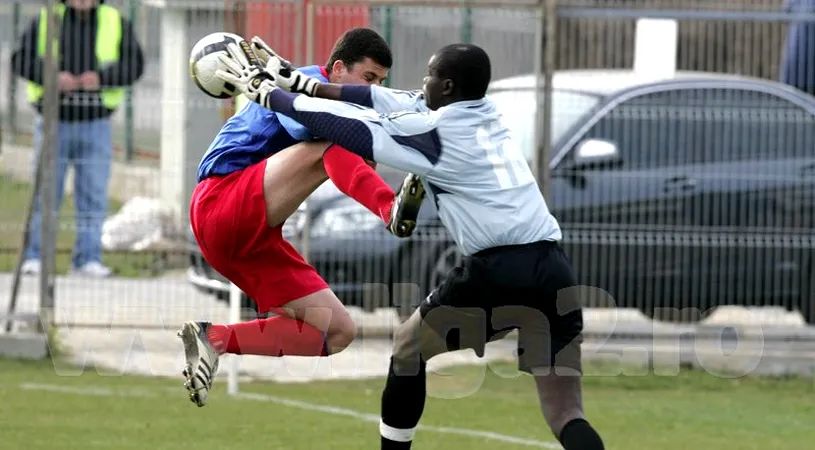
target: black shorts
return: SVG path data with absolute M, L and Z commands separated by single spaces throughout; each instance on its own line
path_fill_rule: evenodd
M 529 244 L 491 248 L 464 258 L 420 306 L 423 322 L 444 338 L 449 351 L 470 348 L 482 357 L 487 342 L 502 337 L 513 330 L 518 329 L 518 347 L 519 369 L 526 372 L 536 369 L 565 367 L 580 371 L 580 348 L 583 319 L 577 284 L 571 263 L 557 242 L 542 241 Z

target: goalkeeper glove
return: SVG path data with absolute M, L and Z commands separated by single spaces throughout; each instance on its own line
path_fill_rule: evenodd
M 251 47 L 254 52 L 262 64 L 266 66 L 271 58 L 274 57 L 278 58 L 281 62 L 282 67 L 295 72 L 296 69 L 289 61 L 276 54 L 276 52 L 258 36 L 254 36 L 251 40 Z
M 273 74 L 267 72 L 260 63 L 259 59 L 246 42 L 242 41 L 240 46 L 232 43 L 227 45 L 228 55 L 219 55 L 219 60 L 227 70 L 217 70 L 214 75 L 223 81 L 232 84 L 251 101 L 255 102 L 271 110 L 269 101 L 270 95 L 277 88 Z
M 288 61 L 276 54 L 261 38 L 254 36 L 251 40 L 254 52 L 265 67 L 267 72 L 271 74 L 278 86 L 289 92 L 305 94 L 309 96 L 315 96 L 317 87 L 321 82 L 317 79 L 306 75 L 296 70 L 294 66 Z

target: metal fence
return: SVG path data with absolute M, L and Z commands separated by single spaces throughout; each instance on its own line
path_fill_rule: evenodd
M 56 323 L 86 326 L 166 327 L 194 317 L 225 317 L 228 285 L 203 259 L 186 227 L 187 204 L 199 157 L 217 130 L 210 115 L 221 120 L 231 112 L 229 103 L 207 99 L 197 92 L 176 60 L 177 74 L 166 68 L 171 54 L 185 55 L 197 39 L 210 32 L 230 30 L 246 36 L 257 34 L 298 65 L 324 63 L 336 38 L 350 26 L 371 26 L 387 39 L 395 58 L 388 83 L 398 88 L 419 88 L 431 53 L 450 42 L 471 42 L 484 47 L 491 56 L 495 87 L 491 94 L 529 162 L 537 170 L 552 210 L 562 225 L 565 245 L 582 283 L 609 291 L 618 306 L 636 308 L 659 319 L 699 319 L 717 305 L 781 306 L 815 321 L 813 229 L 815 225 L 815 69 L 810 55 L 815 42 L 815 11 L 790 9 L 778 1 L 702 2 L 686 1 L 411 1 L 407 0 L 215 1 L 117 1 L 108 2 L 130 20 L 144 55 L 144 73 L 112 118 L 113 160 L 107 214 L 63 206 L 58 219 L 45 216 L 56 235 L 56 273 L 69 272 L 75 236 L 89 224 L 87 214 L 106 217 L 104 263 L 115 271 L 113 279 L 58 277 L 55 290 Z M 339 194 L 327 183 L 287 225 L 287 233 L 347 304 L 370 309 L 395 304 L 405 311 L 425 296 L 460 257 L 429 204 L 416 236 L 402 241 L 387 235 L 376 220 L 351 202 L 330 203 Z M 32 184 L 32 142 L 36 115 L 26 100 L 26 87 L 11 67 L 10 55 L 41 6 L 23 3 L 0 7 L 0 79 L 4 143 L 0 163 L 0 279 L 10 280 L 18 256 Z M 38 305 L 36 277 L 24 277 L 18 310 L 35 311 Z M 117 246 L 110 230 L 130 230 L 151 244 L 141 248 L 133 235 Z M 75 177 L 68 179 L 66 195 L 78 205 L 81 201 Z M 136 199 L 134 215 L 120 214 L 123 203 Z M 174 117 L 181 101 L 192 105 L 182 120 Z M 43 177 L 43 188 L 63 182 L 49 172 Z M 182 11 L 180 22 L 168 22 L 169 10 Z M 382 170 L 394 186 L 401 177 Z M 176 85 L 186 97 L 170 96 Z M 190 151 L 192 139 L 205 143 Z M 151 232 L 163 238 L 149 241 Z

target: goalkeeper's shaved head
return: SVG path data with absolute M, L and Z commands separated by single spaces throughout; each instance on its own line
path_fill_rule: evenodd
M 475 45 L 469 44 L 451 44 L 440 49 L 431 58 L 428 64 L 428 75 L 425 79 L 424 89 L 427 105 L 432 109 L 436 109 L 458 101 L 479 100 L 485 96 L 491 79 L 491 66 L 489 57 L 483 49 Z

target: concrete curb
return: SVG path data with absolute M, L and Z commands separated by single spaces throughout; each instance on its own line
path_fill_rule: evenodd
M 45 359 L 48 355 L 47 342 L 45 335 L 37 333 L 22 332 L 24 333 L 0 334 L 0 357 L 12 359 L 39 360 Z
M 690 325 L 670 327 L 664 327 L 660 324 L 654 325 L 649 324 L 635 325 L 625 324 L 609 329 L 605 327 L 586 327 L 584 337 L 600 340 L 642 340 L 669 341 L 703 339 L 708 340 L 736 341 L 777 342 L 799 342 L 815 344 L 815 328 L 809 327 L 804 327 L 797 329 L 786 328 L 775 325 L 723 325 L 719 326 L 701 325 Z
M 584 326 L 584 338 L 600 341 L 638 340 L 661 341 L 713 340 L 724 341 L 789 342 L 810 343 L 815 345 L 815 327 L 803 325 L 791 326 L 772 324 L 751 323 L 715 324 L 700 323 L 692 324 L 676 324 L 650 321 L 652 320 L 616 322 L 608 321 L 592 321 L 587 319 Z M 397 316 L 389 317 L 384 313 L 375 320 L 367 316 L 352 314 L 358 325 L 358 333 L 360 337 L 371 338 L 390 338 L 400 323 Z
M 795 375 L 815 378 L 815 348 L 808 351 L 804 349 L 769 349 L 759 345 L 753 346 L 739 346 L 737 350 L 725 349 L 709 341 L 698 341 L 667 345 L 657 343 L 629 345 L 624 343 L 607 342 L 603 343 L 588 341 L 583 344 L 583 361 L 607 364 L 608 368 L 618 368 L 605 373 L 585 373 L 586 376 L 634 375 L 652 373 L 668 376 L 677 375 L 682 369 L 692 369 L 706 372 L 719 377 L 732 378 L 750 375 L 773 376 Z
M 780 376 L 784 375 L 815 376 L 815 345 L 811 342 L 793 342 L 726 339 L 722 340 L 691 334 L 657 337 L 645 333 L 631 338 L 619 333 L 599 338 L 586 336 L 582 345 L 584 362 L 602 363 L 602 373 L 592 373 L 598 370 L 596 365 L 589 368 L 585 376 L 632 376 L 651 373 L 667 376 L 678 374 L 681 370 L 690 368 L 707 372 L 720 377 L 732 377 L 748 375 Z M 158 376 L 172 376 L 179 361 L 174 361 L 179 355 L 171 332 L 143 332 L 138 330 L 98 331 L 67 331 L 74 335 L 74 345 L 65 352 L 67 359 L 77 364 L 88 365 L 122 374 L 129 373 Z M 363 349 L 355 354 L 336 356 L 352 361 L 343 363 L 333 358 L 338 371 L 321 379 L 367 376 L 380 376 L 389 356 L 390 339 L 372 338 L 369 329 L 355 345 Z M 290 366 L 297 373 L 305 370 L 300 365 L 311 365 L 310 359 L 296 358 L 296 362 L 251 356 L 242 358 L 243 376 L 259 379 L 270 377 L 280 381 L 309 381 L 301 376 L 287 376 L 282 367 Z M 44 335 L 27 332 L 0 335 L 0 356 L 19 359 L 43 359 L 47 357 L 47 343 Z M 439 367 L 485 363 L 491 361 L 510 361 L 514 359 L 516 335 L 511 334 L 504 340 L 490 344 L 485 358 L 480 360 L 468 352 L 455 352 L 440 358 L 434 365 Z M 100 342 L 97 335 L 105 336 L 111 344 Z

